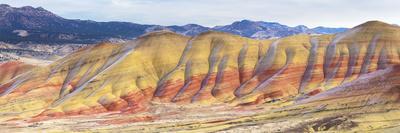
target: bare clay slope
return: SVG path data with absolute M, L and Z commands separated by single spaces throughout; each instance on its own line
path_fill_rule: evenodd
M 157 32 L 142 36 L 136 40 L 122 44 L 101 44 L 82 49 L 46 67 L 33 69 L 28 75 L 19 77 L 0 86 L 0 113 L 5 114 L 0 120 L 21 119 L 28 119 L 33 118 L 37 120 L 73 115 L 85 115 L 108 112 L 127 113 L 133 113 L 146 112 L 154 106 L 160 104 L 199 105 L 207 107 L 216 105 L 239 106 L 256 105 L 278 100 L 291 101 L 296 101 L 301 104 L 323 98 L 331 89 L 345 84 L 349 84 L 366 74 L 380 70 L 385 70 L 399 64 L 400 42 L 400 28 L 395 26 L 376 21 L 369 21 L 346 32 L 335 35 L 325 35 L 317 36 L 299 35 L 273 40 L 254 40 L 219 32 L 207 32 L 191 38 L 168 32 Z

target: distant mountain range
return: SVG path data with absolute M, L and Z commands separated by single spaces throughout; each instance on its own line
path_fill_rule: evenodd
M 4 4 L 0 4 L 0 41 L 11 43 L 27 42 L 34 43 L 95 43 L 107 40 L 132 39 L 149 32 L 161 30 L 169 30 L 181 34 L 189 36 L 193 36 L 209 30 L 221 31 L 239 35 L 241 36 L 259 39 L 278 38 L 298 34 L 332 34 L 345 31 L 348 29 L 346 28 L 335 28 L 323 27 L 309 28 L 303 25 L 292 27 L 273 22 L 254 21 L 244 20 L 235 22 L 229 25 L 212 27 L 212 28 L 194 24 L 189 24 L 182 26 L 169 26 L 153 25 L 139 24 L 128 22 L 97 22 L 89 20 L 82 20 L 66 19 L 55 14 L 40 7 L 36 8 L 28 6 L 17 8 Z

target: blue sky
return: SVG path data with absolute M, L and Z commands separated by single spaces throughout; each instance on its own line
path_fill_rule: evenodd
M 182 25 L 190 23 L 194 23 L 208 26 L 225 25 L 243 19 L 278 22 L 292 26 L 302 24 L 311 27 L 319 26 L 342 27 L 352 27 L 369 20 L 379 20 L 391 23 L 400 24 L 400 0 L 0 0 L 0 3 L 7 4 L 18 7 L 29 5 L 35 7 L 40 6 L 57 14 L 65 18 L 78 19 L 87 19 L 99 21 L 125 21 L 144 24 L 177 25 Z

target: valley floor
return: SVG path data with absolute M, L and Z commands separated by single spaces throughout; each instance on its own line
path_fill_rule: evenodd
M 151 112 L 157 115 L 152 115 L 145 113 L 131 115 L 111 114 L 107 114 L 92 116 L 79 116 L 36 122 L 30 122 L 12 121 L 0 124 L 0 128 L 4 131 L 11 132 L 43 131 L 56 132 L 83 132 L 87 131 L 92 132 L 306 132 L 321 131 L 352 132 L 356 131 L 363 132 L 385 132 L 398 131 L 400 128 L 400 106 L 395 103 L 387 103 L 381 104 L 360 106 L 356 105 L 343 108 L 324 108 L 327 106 L 307 105 L 292 105 L 281 108 L 275 108 L 278 106 L 284 106 L 292 103 L 284 102 L 273 103 L 273 105 L 267 104 L 262 105 L 227 109 L 223 104 L 205 108 L 201 107 L 182 107 L 174 105 L 156 105 L 157 109 L 151 109 Z

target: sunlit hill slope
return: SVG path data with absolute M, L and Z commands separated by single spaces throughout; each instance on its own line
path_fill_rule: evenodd
M 400 27 L 394 26 L 376 21 L 370 21 L 355 27 L 345 32 L 334 35 L 297 35 L 278 39 L 266 40 L 255 40 L 220 32 L 206 32 L 194 37 L 188 37 L 170 32 L 156 32 L 144 35 L 135 40 L 122 44 L 113 44 L 105 43 L 87 47 L 71 54 L 45 67 L 36 67 L 7 81 L 0 80 L 0 110 L 2 121 L 16 121 L 20 120 L 41 121 L 67 117 L 108 113 L 125 114 L 137 114 L 145 112 L 149 113 L 153 120 L 158 118 L 151 114 L 151 110 L 163 104 L 182 106 L 213 107 L 221 105 L 227 108 L 244 107 L 265 106 L 272 105 L 279 109 L 322 106 L 326 108 L 333 108 L 345 110 L 349 107 L 363 105 L 372 106 L 391 103 L 393 108 L 398 106 L 399 91 L 400 37 Z M 218 130 L 230 127 L 226 123 L 220 127 L 207 129 Z M 302 114 L 301 110 L 297 112 L 285 110 L 294 114 Z M 275 106 L 275 102 L 281 102 L 285 104 Z M 377 110 L 386 108 L 377 106 Z

